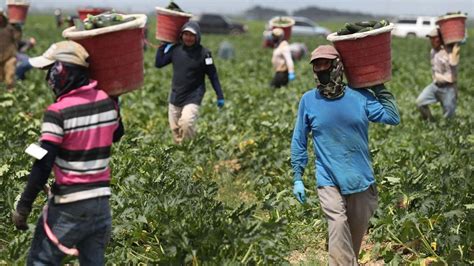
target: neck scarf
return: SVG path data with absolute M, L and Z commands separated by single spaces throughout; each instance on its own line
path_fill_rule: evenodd
M 323 97 L 330 99 L 334 99 L 342 97 L 344 95 L 345 85 L 343 82 L 343 67 L 342 63 L 339 59 L 335 59 L 329 69 L 323 71 L 315 72 L 315 78 L 317 85 L 318 90 Z
M 57 98 L 73 90 L 86 85 L 89 84 L 89 80 L 88 69 L 84 67 L 72 64 L 56 61 L 53 65 L 49 70 L 46 76 L 46 80 Z

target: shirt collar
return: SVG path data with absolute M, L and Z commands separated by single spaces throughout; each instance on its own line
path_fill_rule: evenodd
M 61 96 L 56 100 L 59 101 L 62 99 L 62 98 L 71 96 L 72 95 L 77 94 L 83 92 L 87 90 L 95 89 L 97 85 L 97 81 L 91 79 L 89 82 L 89 84 L 78 88 L 73 90 Z

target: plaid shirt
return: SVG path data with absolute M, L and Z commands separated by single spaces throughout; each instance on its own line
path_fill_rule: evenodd
M 448 53 L 446 49 L 442 48 L 437 51 L 433 49 L 431 51 L 431 55 L 432 75 L 433 81 L 438 84 L 455 83 L 457 79 L 457 67 L 459 59 L 455 60 L 453 54 Z

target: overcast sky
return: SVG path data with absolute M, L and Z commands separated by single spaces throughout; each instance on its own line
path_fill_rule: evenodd
M 258 5 L 291 11 L 309 6 L 316 6 L 351 11 L 360 11 L 375 14 L 400 15 L 441 15 L 449 11 L 459 11 L 468 12 L 471 19 L 474 18 L 474 0 L 176 0 L 175 2 L 183 9 L 194 13 L 207 12 L 216 12 L 228 14 L 237 14 L 253 6 Z M 170 0 L 71 0 L 67 1 L 61 0 L 30 0 L 33 7 L 38 9 L 57 8 L 66 8 L 71 9 L 80 6 L 102 6 L 131 11 L 148 12 L 156 6 L 166 7 Z M 3 5 L 7 0 L 0 0 Z

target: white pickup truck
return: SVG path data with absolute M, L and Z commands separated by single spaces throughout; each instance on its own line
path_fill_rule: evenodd
M 415 37 L 424 38 L 432 29 L 436 28 L 436 23 L 435 25 L 436 17 L 429 17 L 420 16 L 416 17 L 399 17 L 395 23 L 395 27 L 391 32 L 393 36 L 414 38 Z

